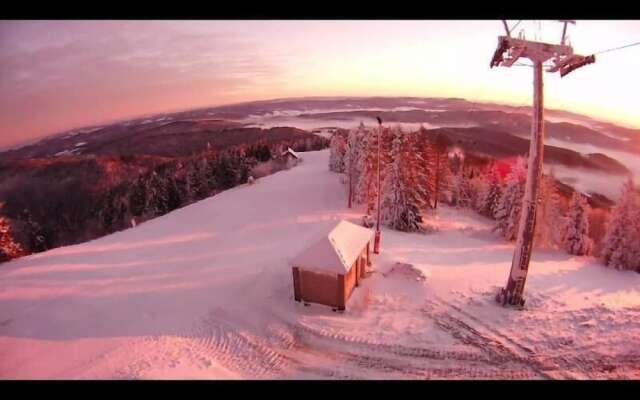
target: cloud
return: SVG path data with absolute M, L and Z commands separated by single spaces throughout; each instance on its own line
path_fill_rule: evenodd
M 78 112 L 104 119 L 114 117 L 112 110 L 121 109 L 121 103 L 135 109 L 134 98 L 141 107 L 139 111 L 133 109 L 129 112 L 149 113 L 148 106 L 152 104 L 156 112 L 162 109 L 162 98 L 166 99 L 167 108 L 176 108 L 175 99 L 187 99 L 184 108 L 207 99 L 224 98 L 226 93 L 236 93 L 251 90 L 257 86 L 277 83 L 281 75 L 280 63 L 277 58 L 262 53 L 261 43 L 251 36 L 219 26 L 215 21 L 202 22 L 140 21 L 46 21 L 26 22 L 0 22 L 0 118 L 2 129 L 0 140 L 11 141 L 27 132 L 48 133 L 45 125 L 62 126 L 68 121 L 77 121 Z M 194 103 L 188 103 L 190 93 Z

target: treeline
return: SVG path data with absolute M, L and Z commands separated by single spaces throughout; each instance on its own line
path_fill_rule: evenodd
M 410 232 L 423 231 L 428 227 L 428 216 L 440 200 L 459 208 L 468 208 L 495 221 L 494 231 L 510 242 L 516 239 L 519 225 L 527 172 L 526 158 L 519 157 L 510 162 L 464 154 L 445 137 L 432 134 L 424 129 L 406 133 L 399 127 L 382 129 L 380 148 L 382 185 L 380 213 L 382 222 L 393 229 Z M 557 181 L 552 175 L 543 175 L 539 192 L 534 243 L 536 247 L 559 248 L 573 255 L 593 255 L 596 243 L 600 249 L 599 254 L 605 264 L 616 268 L 640 271 L 640 197 L 631 180 L 626 183 L 621 198 L 611 212 L 604 234 L 595 244 L 591 230 L 592 210 L 585 195 L 574 190 L 569 199 L 561 195 Z M 358 129 L 338 131 L 331 139 L 329 167 L 332 171 L 344 173 L 349 205 L 353 203 L 363 205 L 367 215 L 376 215 L 378 134 L 377 129 L 368 129 L 361 125 Z
M 289 147 L 300 152 L 316 150 L 328 147 L 329 140 L 316 135 L 303 138 L 270 142 L 263 141 L 248 145 L 235 146 L 222 150 L 209 149 L 196 155 L 168 160 L 102 191 L 98 191 L 72 180 L 65 182 L 38 181 L 38 185 L 27 184 L 5 196 L 0 206 L 0 262 L 31 253 L 39 252 L 64 245 L 79 243 L 130 227 L 246 182 L 250 176 L 264 176 L 286 168 L 286 163 L 279 156 Z

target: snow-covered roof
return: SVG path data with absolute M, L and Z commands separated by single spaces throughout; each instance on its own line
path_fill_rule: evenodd
M 324 235 L 292 260 L 292 265 L 307 269 L 312 269 L 339 274 L 343 274 L 349 270 L 368 242 L 370 242 L 374 234 L 372 230 L 359 226 L 342 219 L 329 233 Z
M 289 147 L 288 148 L 288 149 L 281 154 L 281 156 L 285 156 L 286 154 L 290 154 L 295 157 L 295 158 L 300 159 L 300 156 L 293 150 Z

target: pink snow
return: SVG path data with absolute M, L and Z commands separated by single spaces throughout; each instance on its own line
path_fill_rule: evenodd
M 373 257 L 373 271 L 354 292 L 343 314 L 315 304 L 307 308 L 293 300 L 291 260 L 319 236 L 343 219 L 359 223 L 363 210 L 346 208 L 346 192 L 338 174 L 328 171 L 328 150 L 304 153 L 305 162 L 291 169 L 257 180 L 255 185 L 243 185 L 132 228 L 87 243 L 56 249 L 0 265 L 0 379 L 112 379 L 381 378 L 418 379 L 432 378 L 525 379 L 564 378 L 640 378 L 640 273 L 610 270 L 591 257 L 574 257 L 556 250 L 535 250 L 525 291 L 526 309 L 521 311 L 496 306 L 492 296 L 506 282 L 514 247 L 491 233 L 492 222 L 469 211 L 440 206 L 430 220 L 438 231 L 430 234 L 412 234 L 383 230 L 381 254 Z M 392 269 L 397 262 L 412 264 L 427 280 Z

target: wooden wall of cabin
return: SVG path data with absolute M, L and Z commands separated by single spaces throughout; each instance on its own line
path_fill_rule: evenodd
M 307 270 L 302 267 L 292 267 L 294 295 L 296 301 L 308 302 L 322 304 L 341 309 L 345 309 L 346 304 L 354 289 L 365 275 L 366 265 L 370 262 L 367 256 L 370 255 L 369 250 L 367 245 L 346 274 L 325 274 Z

